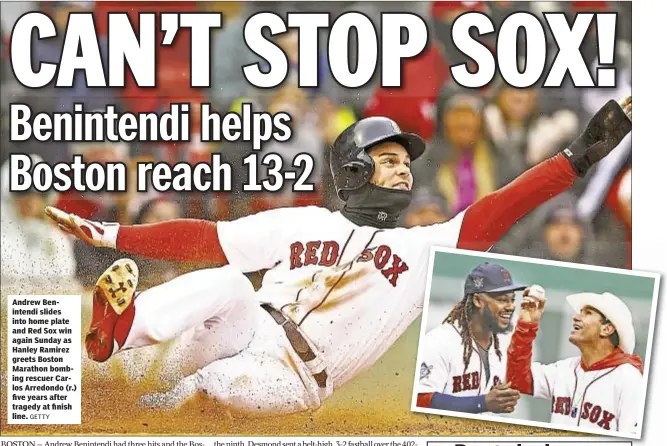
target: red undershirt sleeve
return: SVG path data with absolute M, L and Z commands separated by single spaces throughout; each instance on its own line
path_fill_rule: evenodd
M 417 399 L 417 406 L 419 407 L 426 408 L 430 408 L 432 397 L 433 399 L 433 393 L 419 393 Z
M 532 360 L 532 346 L 537 334 L 538 328 L 537 323 L 530 323 L 519 321 L 513 334 L 507 354 L 507 359 L 506 382 L 511 383 L 511 387 L 525 394 L 533 395 L 534 391 L 534 387 L 533 376 L 531 368 Z
M 228 261 L 220 245 L 215 222 L 195 219 L 177 219 L 153 224 L 124 226 L 120 227 L 116 241 L 117 249 L 132 254 L 154 259 L 182 262 L 211 262 L 226 265 Z
M 513 224 L 545 202 L 567 190 L 574 184 L 578 177 L 563 154 L 559 154 L 536 165 L 502 188 L 482 198 L 465 211 L 457 244 L 457 248 L 479 251 L 487 251 L 506 234 Z

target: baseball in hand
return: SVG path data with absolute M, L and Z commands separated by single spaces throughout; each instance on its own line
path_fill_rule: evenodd
M 521 303 L 520 320 L 527 322 L 536 322 L 540 320 L 546 303 L 546 293 L 543 287 L 535 284 L 523 291 L 523 297 Z

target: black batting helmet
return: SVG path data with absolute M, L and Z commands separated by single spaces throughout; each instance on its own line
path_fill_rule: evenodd
M 358 121 L 343 131 L 334 142 L 330 154 L 330 166 L 337 194 L 342 200 L 346 200 L 346 191 L 352 191 L 360 188 L 369 182 L 374 172 L 375 165 L 373 160 L 367 153 L 369 149 L 381 143 L 388 142 L 395 142 L 403 146 L 412 160 L 419 158 L 425 150 L 426 146 L 424 140 L 417 134 L 402 132 L 397 123 L 387 117 L 368 117 Z

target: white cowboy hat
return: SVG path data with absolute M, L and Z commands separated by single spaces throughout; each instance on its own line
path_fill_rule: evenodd
M 619 337 L 620 343 L 619 347 L 627 354 L 633 354 L 635 346 L 635 333 L 632 320 L 632 315 L 626 304 L 620 298 L 610 293 L 606 292 L 602 294 L 590 293 L 580 293 L 567 296 L 566 298 L 569 303 L 578 314 L 584 306 L 589 306 L 594 308 L 605 316 L 614 326 Z

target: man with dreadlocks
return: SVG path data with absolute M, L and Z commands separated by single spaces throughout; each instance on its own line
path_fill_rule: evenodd
M 512 413 L 521 395 L 517 390 L 510 388 L 511 383 L 502 383 L 506 369 L 506 352 L 509 341 L 501 343 L 500 335 L 512 332 L 512 318 L 515 308 L 515 292 L 527 289 L 524 285 L 514 283 L 508 270 L 498 264 L 485 262 L 474 268 L 465 280 L 463 299 L 458 302 L 442 323 L 427 334 L 420 349 L 421 364 L 417 403 L 419 407 L 470 413 Z

